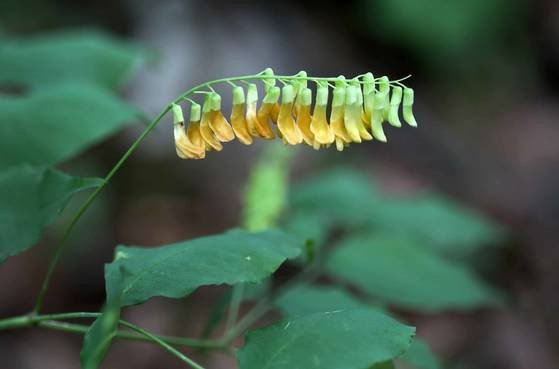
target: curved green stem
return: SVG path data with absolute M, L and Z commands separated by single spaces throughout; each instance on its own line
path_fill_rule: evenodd
M 38 314 L 41 308 L 54 272 L 59 262 L 62 253 L 65 247 L 69 237 L 75 226 L 82 216 L 91 205 L 100 193 L 128 158 L 142 142 L 147 136 L 157 125 L 166 113 L 170 110 L 171 106 L 169 105 L 155 118 L 134 142 L 120 159 L 113 167 L 105 177 L 103 183 L 93 191 L 76 213 L 67 227 L 62 238 L 55 249 L 53 256 L 49 265 L 34 306 L 32 312 L 34 314 Z
M 196 369 L 204 369 L 204 368 L 174 348 L 158 337 L 143 329 L 131 323 L 121 320 L 120 323 L 121 324 L 140 334 L 141 334 L 155 342 L 177 357 L 181 360 L 188 364 L 192 367 Z
M 0 320 L 0 330 L 20 328 L 36 325 L 41 327 L 68 332 L 82 334 L 86 333 L 90 326 L 61 322 L 56 320 L 83 318 L 96 318 L 102 315 L 102 313 L 83 312 L 74 312 L 72 313 L 67 313 L 40 315 L 27 315 Z M 124 320 L 118 320 L 120 324 L 134 331 L 139 334 L 135 334 L 124 331 L 117 331 L 115 337 L 131 340 L 153 342 L 161 346 L 174 355 L 191 366 L 196 369 L 204 369 L 204 368 L 171 346 L 171 344 L 203 348 L 224 348 L 221 344 L 211 341 L 201 341 L 178 337 L 161 336 L 153 334 L 141 328 L 134 324 Z

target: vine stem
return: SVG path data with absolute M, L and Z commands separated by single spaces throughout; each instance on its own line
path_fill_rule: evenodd
M 86 333 L 89 327 L 84 325 L 61 322 L 57 321 L 63 319 L 90 318 L 98 318 L 103 313 L 83 312 L 68 313 L 41 315 L 27 315 L 5 319 L 0 321 L 0 330 L 26 327 L 36 325 L 46 328 L 74 333 Z M 190 347 L 221 348 L 220 344 L 209 341 L 200 341 L 176 337 L 159 336 L 151 333 L 134 324 L 124 320 L 119 320 L 119 324 L 128 328 L 137 333 L 135 334 L 120 330 L 116 332 L 115 337 L 131 340 L 152 342 L 159 345 L 187 364 L 196 369 L 204 369 L 204 368 L 171 346 L 171 343 Z
M 166 113 L 172 108 L 170 104 L 155 118 L 134 142 L 120 159 L 113 167 L 105 177 L 102 184 L 94 190 L 78 210 L 65 230 L 64 234 L 57 245 L 49 265 L 34 306 L 32 310 L 32 314 L 38 314 L 43 304 L 51 280 L 54 272 L 59 262 L 61 255 L 65 248 L 69 237 L 79 220 L 91 205 L 124 163 L 146 137 L 157 125 Z
M 145 139 L 152 130 L 158 125 L 161 120 L 171 109 L 172 105 L 187 99 L 191 95 L 201 88 L 208 87 L 214 84 L 243 79 L 252 79 L 260 77 L 259 75 L 251 75 L 242 77 L 225 78 L 211 81 L 200 84 L 188 90 L 179 96 L 160 113 L 146 128 L 132 144 L 104 178 L 103 183 L 93 191 L 76 213 L 65 230 L 63 236 L 60 240 L 55 249 L 40 289 L 34 306 L 31 312 L 32 315 L 38 315 L 43 304 L 53 275 L 62 254 L 65 248 L 70 235 L 80 219 L 113 177 L 128 158 Z

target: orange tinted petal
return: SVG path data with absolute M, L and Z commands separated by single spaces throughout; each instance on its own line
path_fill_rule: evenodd
M 244 104 L 237 104 L 233 106 L 231 116 L 231 121 L 233 130 L 238 139 L 245 145 L 249 145 L 253 142 L 252 138 L 249 133 L 248 128 L 247 122 L 245 116 L 245 109 Z
M 257 120 L 255 121 L 256 129 L 261 137 L 268 139 L 274 139 L 274 134 L 268 122 L 271 116 L 272 111 L 274 104 L 268 103 L 263 103 L 257 113 Z
M 301 106 L 297 118 L 297 124 L 302 134 L 304 140 L 307 144 L 312 146 L 314 141 L 314 135 L 310 129 L 310 125 L 312 120 L 312 117 L 310 112 L 311 108 L 309 104 L 308 106 Z
M 334 133 L 328 122 L 326 118 L 326 106 L 321 106 L 315 105 L 315 107 L 312 118 L 311 122 L 310 129 L 313 134 L 316 141 L 321 144 L 328 144 L 334 142 Z
M 231 126 L 221 111 L 212 111 L 210 116 L 210 120 L 209 124 L 211 129 L 219 141 L 224 142 L 228 142 L 234 139 L 235 135 L 233 130 Z
M 205 152 L 205 147 L 206 145 L 204 140 L 201 135 L 200 130 L 200 122 L 190 122 L 186 134 L 186 145 L 189 150 L 190 151 L 198 155 L 203 155 Z
M 211 114 L 210 112 L 203 112 L 200 127 L 200 131 L 201 135 L 206 143 L 207 143 L 206 148 L 210 147 L 217 151 L 222 151 L 223 147 L 219 141 L 216 138 L 210 126 Z
M 282 103 L 280 107 L 280 112 L 278 118 L 278 128 L 286 142 L 292 145 L 300 144 L 303 140 L 303 136 L 297 125 L 296 126 L 295 121 L 292 115 L 292 111 L 293 103 L 288 103 L 284 104 Z

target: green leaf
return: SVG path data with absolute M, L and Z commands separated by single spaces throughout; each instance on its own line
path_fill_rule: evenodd
M 96 319 L 85 334 L 80 357 L 82 369 L 97 369 L 105 358 L 111 343 L 117 332 L 120 316 L 120 311 L 122 290 L 122 286 L 112 295 L 107 297 L 107 302 L 102 315 Z M 114 267 L 114 273 L 121 273 L 119 269 Z M 117 279 L 123 281 L 122 276 Z
M 295 186 L 291 199 L 293 207 L 299 211 L 310 213 L 318 213 L 322 216 L 343 223 L 362 223 L 370 218 L 372 207 L 378 199 L 372 182 L 365 176 L 358 172 L 345 168 L 337 168 L 313 177 Z
M 20 40 L 2 40 L 0 47 L 0 84 L 33 87 L 70 80 L 79 80 L 91 82 L 109 88 L 114 88 L 126 82 L 142 63 L 145 59 L 145 53 L 138 48 L 120 41 L 101 32 L 83 31 L 79 32 L 62 32 L 28 38 Z
M 353 284 L 384 302 L 406 308 L 427 311 L 437 311 L 445 309 L 469 309 L 484 305 L 490 305 L 499 302 L 499 294 L 486 285 L 462 265 L 445 259 L 413 240 L 388 234 L 377 234 L 352 237 L 342 241 L 338 248 L 334 250 L 326 263 L 326 269 L 331 275 Z
M 373 365 L 370 369 L 395 369 L 393 361 L 387 361 L 385 362 Z
M 7 257 L 15 255 L 27 249 L 39 240 L 45 227 L 55 219 L 64 208 L 74 193 L 86 189 L 98 186 L 103 182 L 99 179 L 73 177 L 49 168 L 36 168 L 28 166 L 20 166 L 0 173 L 0 224 L 0 263 L 4 261 Z
M 398 357 L 406 351 L 416 329 L 401 324 L 383 314 L 370 309 L 351 309 L 311 314 L 306 316 L 286 319 L 275 323 L 270 326 L 250 332 L 247 336 L 244 347 L 238 352 L 239 369 L 282 369 L 305 368 L 332 369 L 362 369 Z
M 289 163 L 291 158 L 290 151 L 280 144 L 269 146 L 252 170 L 245 190 L 244 203 L 244 220 L 245 228 L 252 231 L 259 231 L 274 228 L 280 215 L 286 204 Z
M 234 284 L 246 282 L 258 282 L 272 274 L 285 260 L 300 255 L 302 242 L 286 233 L 274 230 L 257 233 L 252 233 L 241 230 L 233 230 L 222 234 L 205 237 L 154 248 L 148 248 L 117 246 L 114 264 L 122 265 L 131 275 L 124 286 L 123 305 L 141 304 L 153 296 L 161 296 L 179 298 L 189 294 L 200 286 L 222 284 Z M 113 290 L 118 278 L 107 268 L 105 274 L 107 292 Z
M 503 238 L 504 233 L 502 228 L 480 213 L 461 205 L 441 195 L 431 194 L 424 194 L 413 198 L 403 199 L 388 198 L 378 203 L 374 208 L 374 213 L 371 219 L 371 224 L 378 228 L 399 234 L 408 234 L 424 241 L 425 246 L 447 253 L 452 253 L 462 256 L 470 254 L 482 246 L 495 243 Z
M 66 83 L 38 90 L 23 97 L 6 97 L 0 100 L 0 117 L 3 122 L 0 126 L 0 169 L 25 163 L 35 165 L 54 165 L 77 154 L 116 131 L 124 125 L 137 119 L 139 112 L 105 89 L 86 83 Z
M 399 359 L 410 365 L 414 368 L 419 369 L 440 369 L 441 365 L 439 361 L 435 355 L 434 355 L 426 342 L 418 338 L 414 338 L 407 352 Z
M 305 181 L 294 188 L 292 199 L 295 215 L 303 214 L 310 219 L 323 219 L 332 221 L 343 225 L 381 231 L 386 231 L 409 235 L 424 241 L 423 245 L 445 253 L 466 256 L 483 246 L 501 241 L 505 233 L 501 227 L 480 213 L 459 204 L 441 195 L 425 193 L 406 198 L 397 198 L 380 191 L 374 182 L 358 172 L 348 169 L 337 169 L 329 171 Z M 303 224 L 299 229 L 307 234 L 313 234 L 312 222 L 309 226 Z M 287 226 L 300 233 L 292 222 L 286 221 Z
M 331 286 L 301 285 L 297 285 L 281 295 L 274 301 L 274 306 L 284 314 L 288 316 L 301 316 L 321 312 L 359 308 L 371 307 L 365 303 L 358 300 L 339 287 Z

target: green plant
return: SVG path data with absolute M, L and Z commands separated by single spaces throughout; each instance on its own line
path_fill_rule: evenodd
M 374 77 L 369 73 L 353 79 L 308 77 L 303 71 L 293 76 L 277 76 L 269 69 L 254 75 L 226 78 L 200 84 L 176 98 L 145 129 L 103 179 L 72 177 L 49 167 L 75 155 L 132 119 L 144 116 L 109 91 L 143 58 L 141 50 L 123 47 L 106 36 L 81 34 L 54 36 L 28 42 L 15 42 L 0 51 L 0 69 L 13 72 L 0 74 L 0 83 L 22 85 L 32 88 L 27 95 L 7 98 L 0 103 L 2 154 L 0 158 L 0 262 L 27 249 L 37 242 L 46 226 L 54 220 L 75 192 L 93 188 L 70 222 L 56 248 L 34 306 L 28 314 L 0 320 L 0 330 L 34 326 L 85 334 L 81 356 L 82 368 L 97 368 L 102 362 L 113 338 L 146 341 L 157 344 L 193 368 L 203 367 L 172 346 L 188 346 L 208 350 L 220 350 L 237 356 L 240 368 L 343 368 L 392 367 L 397 358 L 419 368 L 435 368 L 440 366 L 424 342 L 414 338 L 415 329 L 400 322 L 387 311 L 390 306 L 432 312 L 447 309 L 465 309 L 498 303 L 499 294 L 474 275 L 468 266 L 454 259 L 500 237 L 501 231 L 488 220 L 448 200 L 430 195 L 414 199 L 394 199 L 375 189 L 369 179 L 350 169 L 339 168 L 291 188 L 287 177 L 292 153 L 281 146 L 270 145 L 253 169 L 245 193 L 243 228 L 154 248 L 121 245 L 116 248 L 113 261 L 105 265 L 106 303 L 102 311 L 43 314 L 41 310 L 53 274 L 76 224 L 127 159 L 169 112 L 173 115 L 176 151 L 180 158 L 202 159 L 208 151 L 221 151 L 222 143 L 236 138 L 249 145 L 255 136 L 270 140 L 276 135 L 267 120 L 277 123 L 279 135 L 286 144 L 295 145 L 303 142 L 317 149 L 334 144 L 340 152 L 352 142 L 375 139 L 386 142 L 382 122 L 401 127 L 398 111 L 403 104 L 403 118 L 411 126 L 417 126 L 411 110 L 414 92 L 397 81 Z M 197 339 L 156 335 L 120 318 L 123 307 L 142 303 L 155 296 L 182 299 L 201 286 L 231 284 L 228 312 L 215 318 L 226 322 L 221 337 Z M 225 83 L 233 85 L 231 126 L 221 112 L 221 98 L 212 86 Z M 295 264 L 299 270 L 291 280 L 272 289 L 268 283 L 275 271 L 286 261 Z M 232 344 L 272 309 L 284 317 L 263 328 L 250 331 L 241 350 Z M 87 59 L 75 61 L 83 66 L 72 71 L 58 67 L 79 51 L 89 53 Z M 262 81 L 266 94 L 259 109 L 256 84 L 250 82 Z M 247 314 L 239 318 L 240 304 L 258 300 Z M 191 103 L 188 129 L 179 104 Z M 311 115 L 312 96 L 307 82 L 317 84 L 315 107 Z M 65 322 L 71 319 L 96 319 L 90 326 Z M 329 88 L 334 88 L 330 118 L 326 119 Z M 360 295 L 351 294 L 346 286 L 350 284 L 362 291 Z M 329 276 L 333 282 L 327 285 L 316 281 L 322 276 Z M 203 107 L 192 99 L 197 93 L 204 96 Z M 48 143 L 39 127 L 50 126 Z M 47 62 L 36 66 L 29 59 L 41 58 Z M 248 84 L 247 97 L 236 82 Z M 443 233 L 428 225 L 442 222 Z M 339 238 L 331 237 L 335 228 Z M 277 80 L 285 86 L 275 87 Z

